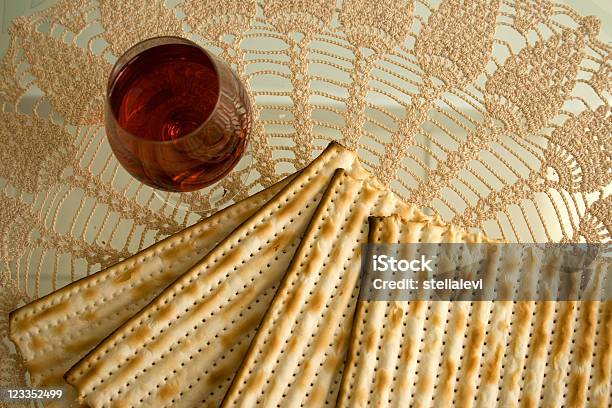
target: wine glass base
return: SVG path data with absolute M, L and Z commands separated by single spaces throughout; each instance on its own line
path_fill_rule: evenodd
M 204 216 L 217 211 L 225 207 L 234 202 L 236 197 L 245 195 L 246 191 L 249 187 L 250 180 L 254 161 L 250 144 L 248 144 L 236 166 L 225 176 L 220 180 L 209 186 L 193 192 L 167 192 L 159 190 L 153 190 L 154 195 L 159 204 L 187 213 L 196 213 Z

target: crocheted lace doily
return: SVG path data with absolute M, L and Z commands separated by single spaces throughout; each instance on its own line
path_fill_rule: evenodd
M 2 280 L 0 329 L 6 325 L 6 312 L 29 297 L 35 298 L 123 258 L 207 215 L 189 210 L 210 198 L 198 193 L 181 195 L 182 208 L 158 205 L 152 190 L 131 178 L 116 161 L 105 138 L 102 118 L 105 81 L 117 56 L 138 41 L 157 35 L 178 35 L 193 39 L 226 60 L 247 85 L 254 104 L 255 125 L 250 139 L 254 166 L 246 182 L 240 177 L 227 177 L 219 186 L 242 198 L 303 167 L 333 139 L 357 151 L 366 167 L 398 194 L 457 224 L 512 241 L 574 241 L 609 242 L 612 225 L 612 143 L 611 96 L 612 74 L 611 45 L 598 39 L 601 24 L 596 17 L 579 15 L 572 8 L 545 0 L 430 1 L 392 0 L 268 0 L 263 2 L 218 0 L 153 1 L 63 0 L 48 9 L 13 21 L 8 51 L 0 64 L 0 274 Z M 18 366 L 15 359 L 2 359 L 2 365 Z M 0 367 L 3 377 L 14 368 Z

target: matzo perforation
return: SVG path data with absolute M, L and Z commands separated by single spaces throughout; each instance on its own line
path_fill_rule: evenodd
M 274 268 L 274 274 L 261 276 L 253 283 L 263 285 L 260 290 L 279 279 L 283 265 L 288 265 L 293 254 L 293 248 L 282 255 L 283 243 L 279 251 L 276 241 L 266 244 L 261 238 L 265 232 L 267 238 L 277 231 L 279 242 L 289 242 L 287 233 L 299 240 L 301 228 L 305 228 L 316 203 L 328 183 L 335 168 L 343 166 L 358 177 L 368 177 L 355 161 L 355 154 L 333 144 L 310 166 L 301 172 L 275 199 L 246 222 L 201 263 L 205 266 L 195 267 L 192 273 L 180 279 L 145 311 L 122 329 L 123 333 L 116 333 L 70 373 L 78 375 L 74 379 L 81 392 L 81 398 L 93 406 L 106 406 L 111 401 L 134 406 L 144 397 L 161 406 L 172 400 L 179 406 L 188 402 L 178 396 L 185 393 L 186 382 L 158 391 L 154 384 L 153 394 L 147 395 L 156 379 L 167 377 L 160 373 L 170 373 L 169 363 L 176 361 L 165 360 L 171 355 L 188 356 L 184 352 L 192 347 L 189 342 L 197 341 L 204 345 L 210 336 L 212 346 L 206 347 L 191 360 L 181 357 L 186 365 L 175 373 L 193 373 L 199 367 L 206 366 L 219 356 L 220 349 L 212 344 L 215 334 L 227 333 L 219 331 L 221 318 L 216 312 L 212 317 L 208 316 L 209 308 L 221 305 L 220 311 L 229 322 L 252 300 L 242 295 L 234 299 L 243 306 L 228 307 L 226 302 L 220 302 L 220 296 L 242 290 L 245 282 L 237 283 L 255 274 L 268 263 Z M 138 339 L 130 335 L 130 325 L 139 330 L 151 324 L 151 334 L 157 332 L 167 324 L 159 320 L 156 309 L 169 307 L 170 303 L 164 304 L 164 300 L 176 303 L 176 311 L 166 316 L 174 316 L 172 330 L 166 330 L 151 343 L 148 338 Z M 110 349 L 114 350 L 111 359 L 120 364 L 126 357 L 132 360 L 117 370 L 101 358 Z M 199 395 L 210 404 L 214 403 L 213 399 L 207 399 L 209 385 L 200 383 L 197 392 L 193 392 L 189 398 Z M 190 279 L 197 290 L 187 299 L 184 294 L 179 298 L 172 292 L 187 291 Z M 193 332 L 187 341 L 181 342 L 169 355 L 170 338 L 174 344 L 188 332 Z M 193 299 L 198 303 L 203 293 L 213 293 L 186 315 L 181 310 L 193 307 Z M 146 362 L 133 350 L 140 350 L 145 342 L 149 344 Z M 251 256 L 242 252 L 250 252 L 263 245 L 265 255 Z M 81 382 L 79 370 L 86 370 L 94 375 L 86 375 Z M 118 380 L 124 376 L 132 379 L 128 385 Z M 206 273 L 201 275 L 207 266 L 217 273 Z M 230 358 L 238 364 L 240 356 L 235 355 Z M 271 214 L 275 214 L 274 223 L 268 223 Z M 232 331 L 239 327 L 237 319 Z M 200 324 L 203 317 L 207 319 L 205 324 Z M 287 230 L 281 230 L 283 225 L 287 225 Z M 133 375 L 140 375 L 134 382 Z M 211 292 L 210 288 L 222 288 Z M 219 287 L 219 278 L 224 282 Z M 252 271 L 254 265 L 262 263 Z M 254 296 L 255 291 L 251 291 L 250 297 Z M 160 361 L 153 367 L 153 361 Z M 241 243 L 236 247 L 238 238 Z M 141 324 L 148 319 L 147 325 Z M 206 327 L 213 328 L 211 333 Z M 220 398 L 217 393 L 213 398 Z M 152 368 L 143 372 L 146 367 Z
M 526 405 L 532 408 L 539 405 L 604 407 L 609 401 L 611 359 L 610 335 L 610 302 L 590 301 L 514 301 L 480 301 L 464 302 L 428 301 L 425 309 L 422 302 L 398 302 L 404 304 L 402 315 L 416 321 L 418 316 L 410 316 L 416 306 L 424 312 L 426 324 L 406 330 L 406 320 L 401 321 L 402 334 L 415 333 L 410 340 L 405 336 L 389 336 L 388 330 L 395 302 L 375 302 L 361 301 L 358 307 L 353 329 L 353 343 L 346 365 L 337 407 L 374 406 L 389 407 L 407 406 L 450 406 L 463 404 L 478 407 Z M 541 262 L 532 251 L 516 252 L 514 247 L 501 246 L 501 251 L 487 251 L 484 265 L 489 274 L 489 282 L 497 282 L 527 271 L 550 278 L 556 275 L 559 261 L 554 257 Z M 596 278 L 586 288 L 592 293 L 598 293 L 605 281 L 604 264 L 598 264 Z M 385 349 L 400 360 L 407 350 L 410 355 L 409 360 L 384 364 Z M 419 230 L 417 223 L 406 222 L 398 217 L 386 217 L 386 225 L 401 222 L 411 226 L 414 231 Z M 375 228 L 370 239 L 377 243 L 376 235 L 383 236 L 380 228 Z M 557 289 L 553 281 L 543 288 L 554 293 Z M 413 378 L 408 385 L 395 382 L 405 377 Z M 525 290 L 531 290 L 533 284 L 517 282 Z M 460 232 L 454 236 L 468 241 L 470 236 Z M 431 242 L 424 238 L 398 242 Z M 389 381 L 381 381 L 381 373 L 386 370 Z M 413 370 L 406 366 L 410 360 L 415 364 Z M 384 312 L 380 305 L 387 303 Z M 487 242 L 486 236 L 478 239 Z M 599 341 L 606 343 L 601 348 Z
M 200 222 L 111 267 L 71 284 L 13 312 L 10 321 L 10 335 L 21 353 L 30 372 L 33 385 L 65 385 L 62 375 L 68 368 L 155 296 L 198 259 L 198 253 L 206 252 L 260 206 L 278 192 L 294 176 L 290 176 L 270 188 L 223 210 Z M 207 234 L 207 240 L 203 239 L 202 234 Z
M 367 217 L 372 213 L 402 213 L 408 218 L 425 218 L 421 213 L 399 201 L 393 193 L 376 188 L 363 181 L 344 176 L 333 187 L 339 191 L 322 200 L 318 210 L 295 256 L 294 260 L 265 317 L 247 355 L 224 400 L 223 407 L 247 406 L 275 407 L 279 404 L 284 407 L 332 405 L 335 400 L 336 377 L 341 374 L 354 307 L 357 299 L 360 243 L 367 240 Z M 342 230 L 341 239 L 336 239 Z M 335 216 L 329 217 L 328 212 Z

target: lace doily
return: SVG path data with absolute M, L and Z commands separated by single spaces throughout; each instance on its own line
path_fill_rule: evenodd
M 103 94 L 107 76 L 116 57 L 136 42 L 155 35 L 181 35 L 192 39 L 223 57 L 248 85 L 256 120 L 251 139 L 254 168 L 246 185 L 239 177 L 228 178 L 219 186 L 244 197 L 306 165 L 332 139 L 357 150 L 364 163 L 381 181 L 407 199 L 440 214 L 446 220 L 513 241 L 574 241 L 609 242 L 612 228 L 612 185 L 611 46 L 598 40 L 600 22 L 593 16 L 582 16 L 566 6 L 544 0 L 432 1 L 386 0 L 323 0 L 211 1 L 185 0 L 179 4 L 156 1 L 63 0 L 43 11 L 16 20 L 10 30 L 10 46 L 0 65 L 0 94 L 3 106 L 0 124 L 0 272 L 3 279 L 0 325 L 5 324 L 6 312 L 28 296 L 34 298 L 113 263 L 194 222 L 206 215 L 161 205 L 150 190 L 127 175 L 110 152 L 103 130 Z M 196 193 L 182 196 L 187 207 L 209 199 Z

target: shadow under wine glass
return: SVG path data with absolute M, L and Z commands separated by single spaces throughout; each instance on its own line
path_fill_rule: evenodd
M 253 159 L 248 147 L 248 139 L 252 124 L 251 106 L 244 86 L 228 65 L 190 40 L 167 36 L 148 39 L 135 45 L 119 57 L 112 70 L 107 85 L 105 109 L 105 124 L 107 137 L 112 150 L 120 163 L 137 180 L 152 187 L 157 198 L 174 207 L 185 205 L 189 211 L 209 211 L 233 198 L 238 191 L 221 186 L 220 180 L 225 179 L 229 185 L 246 185 Z

